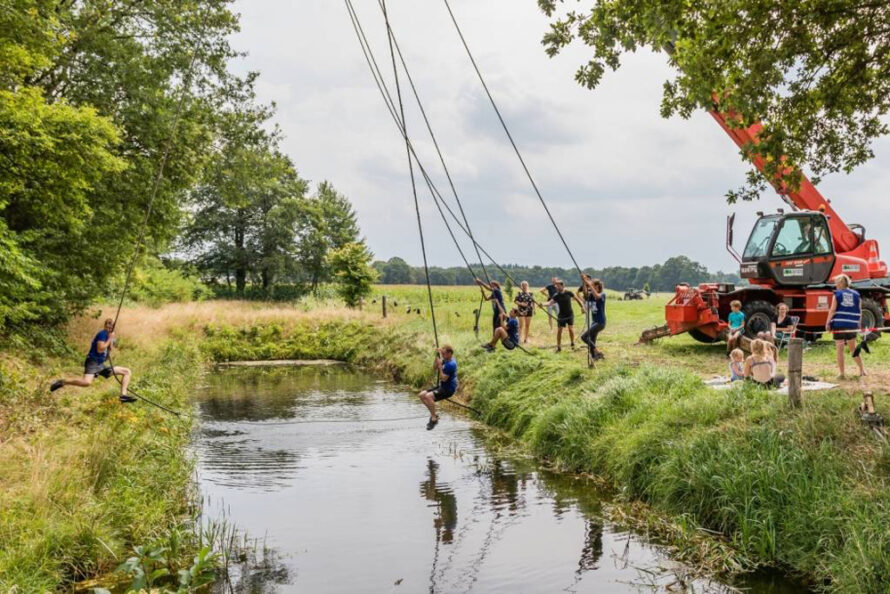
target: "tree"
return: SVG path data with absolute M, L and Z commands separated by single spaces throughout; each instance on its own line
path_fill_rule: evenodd
M 309 185 L 300 178 L 290 160 L 277 150 L 277 134 L 264 132 L 260 127 L 269 115 L 264 109 L 245 108 L 228 114 L 220 140 L 221 147 L 206 169 L 203 182 L 192 192 L 193 215 L 183 235 L 183 245 L 192 255 L 192 262 L 204 275 L 214 279 L 224 276 L 227 280 L 234 277 L 236 293 L 243 295 L 249 280 L 254 280 L 268 294 L 279 277 L 294 273 L 300 241 L 300 235 L 308 209 L 304 195 Z
M 373 255 L 363 242 L 352 242 L 332 251 L 327 257 L 328 263 L 337 286 L 337 292 L 344 300 L 349 307 L 355 307 L 359 305 L 361 299 L 370 295 L 372 291 L 372 286 L 377 278 L 377 273 L 371 265 Z
M 737 124 L 746 126 L 760 119 L 765 124 L 757 150 L 767 158 L 766 172 L 769 179 L 781 177 L 793 187 L 800 182 L 799 167 L 806 166 L 814 175 L 814 182 L 828 172 L 849 171 L 873 157 L 871 142 L 889 132 L 885 116 L 890 108 L 890 3 L 870 0 L 814 0 L 806 2 L 776 2 L 772 0 L 704 0 L 693 2 L 665 2 L 657 0 L 592 1 L 587 11 L 573 11 L 556 18 L 542 41 L 551 57 L 577 39 L 591 47 L 594 56 L 576 72 L 576 81 L 591 89 L 598 85 L 607 69 L 618 69 L 623 53 L 646 47 L 658 52 L 668 49 L 666 57 L 677 73 L 665 83 L 661 107 L 662 116 L 680 115 L 685 118 L 698 108 L 742 114 Z M 752 168 L 745 187 L 728 193 L 728 200 L 755 198 L 766 186 L 767 180 Z M 539 0 L 539 5 L 548 16 L 556 15 L 558 0 Z M 753 147 L 748 146 L 741 153 L 750 160 Z
M 388 260 L 385 267 L 382 282 L 385 284 L 408 284 L 413 282 L 413 275 L 412 268 L 402 259 L 398 257 L 393 257 Z
M 327 254 L 348 244 L 360 241 L 360 234 L 356 216 L 351 204 L 347 198 L 336 191 L 331 183 L 325 181 L 318 185 L 316 195 L 306 201 L 306 216 L 300 253 L 300 263 L 308 279 L 311 289 L 315 290 L 320 283 L 330 279 L 327 261 Z

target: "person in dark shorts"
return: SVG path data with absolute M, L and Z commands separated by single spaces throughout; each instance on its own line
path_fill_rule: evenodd
M 844 345 L 850 351 L 859 369 L 860 376 L 867 376 L 862 359 L 856 352 L 856 343 L 857 333 L 861 324 L 861 299 L 859 293 L 850 287 L 851 281 L 847 275 L 841 274 L 834 279 L 836 290 L 834 291 L 826 325 L 826 331 L 833 333 L 836 347 L 837 362 L 840 378 L 844 379 L 845 375 Z
M 450 398 L 456 393 L 458 386 L 457 363 L 454 357 L 454 351 L 451 345 L 447 344 L 438 349 L 434 365 L 439 381 L 437 386 L 421 391 L 418 395 L 420 400 L 429 409 L 431 416 L 426 428 L 431 431 L 437 424 L 439 420 L 436 410 L 435 402 Z
M 488 285 L 476 277 L 475 282 L 481 288 L 486 299 L 492 303 L 493 316 L 492 321 L 492 337 L 501 325 L 506 313 L 503 297 L 500 285 L 497 281 L 491 280 Z M 489 293 L 485 293 L 486 289 Z
M 49 390 L 53 392 L 65 386 L 89 387 L 97 375 L 107 379 L 117 374 L 121 379 L 121 392 L 119 400 L 123 403 L 133 402 L 137 400 L 127 394 L 131 373 L 129 368 L 117 366 L 111 367 L 107 360 L 115 338 L 114 325 L 114 319 L 105 319 L 104 328 L 97 333 L 92 340 L 89 352 L 84 363 L 84 373 L 82 378 L 66 379 L 57 379 L 51 385 Z
M 520 339 L 519 332 L 518 308 L 514 308 L 510 310 L 508 317 L 504 322 L 502 326 L 495 331 L 493 339 L 490 343 L 483 345 L 484 349 L 490 352 L 493 352 L 499 340 L 507 350 L 514 350 L 519 344 Z
M 605 309 L 606 295 L 603 284 L 599 278 L 595 279 L 584 273 L 582 287 L 578 290 L 585 296 L 586 306 L 591 313 L 591 324 L 580 336 L 581 341 L 588 345 L 590 353 L 594 360 L 600 360 L 604 358 L 603 353 L 597 349 L 597 339 L 599 334 L 606 326 L 606 314 Z
M 534 296 L 529 289 L 529 283 L 523 280 L 520 284 L 520 290 L 514 300 L 518 313 L 520 332 L 520 339 L 523 344 L 527 343 L 531 319 L 534 314 L 535 303 Z
M 540 292 L 546 296 L 549 303 L 557 293 L 557 283 L 561 281 L 556 277 L 552 277 L 551 283 L 544 287 Z M 554 304 L 546 307 L 545 311 L 547 311 L 549 326 L 552 331 L 554 318 L 558 317 L 558 306 Z
M 547 302 L 548 307 L 553 304 L 558 305 L 557 328 L 557 352 L 561 352 L 561 345 L 563 329 L 567 327 L 570 337 L 571 347 L 574 348 L 574 313 L 572 307 L 572 300 L 576 301 L 580 305 L 582 312 L 586 311 L 584 303 L 580 300 L 576 294 L 565 290 L 565 285 L 563 281 L 558 281 L 556 286 L 557 292 L 552 299 Z

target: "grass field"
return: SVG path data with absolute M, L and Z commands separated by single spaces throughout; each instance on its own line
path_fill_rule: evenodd
M 596 473 L 630 501 L 641 501 L 693 535 L 702 528 L 719 533 L 737 555 L 733 560 L 709 560 L 713 568 L 778 566 L 843 592 L 886 591 L 890 580 L 890 448 L 862 426 L 852 413 L 865 387 L 875 391 L 879 412 L 889 413 L 884 401 L 889 341 L 879 340 L 866 360 L 870 377 L 842 382 L 837 390 L 804 394 L 804 409 L 790 413 L 785 397 L 750 386 L 722 392 L 706 389 L 700 379 L 726 373 L 723 345 L 701 345 L 686 335 L 643 346 L 635 345 L 641 329 L 661 324 L 666 295 L 653 295 L 650 300 L 622 302 L 610 293 L 607 328 L 599 339 L 607 360 L 588 370 L 585 351 L 554 353 L 555 338 L 543 314 L 533 317 L 530 351 L 485 353 L 480 346 L 490 322 L 490 306 L 484 305 L 479 339 L 472 330 L 479 292 L 469 287 L 433 288 L 440 339 L 456 346 L 464 398 L 482 412 L 482 420 L 514 437 L 521 446 L 558 468 Z M 190 463 L 185 452 L 189 429 L 145 405 L 124 409 L 114 401 L 115 386 L 109 383 L 48 395 L 45 388 L 53 376 L 78 372 L 85 348 L 104 314 L 98 308 L 68 327 L 69 348 L 47 353 L 24 342 L 4 346 L 0 364 L 0 592 L 17 585 L 20 591 L 44 591 L 112 569 L 132 546 L 161 538 L 187 514 Z M 335 358 L 362 365 L 416 386 L 429 382 L 433 341 L 426 288 L 417 286 L 378 286 L 361 311 L 347 310 L 337 303 L 307 299 L 295 304 L 226 301 L 126 307 L 120 320 L 118 362 L 134 368 L 134 386 L 168 405 L 185 408 L 203 362 L 234 359 Z M 833 345 L 825 342 L 805 352 L 804 373 L 832 380 L 835 376 Z M 381 319 L 381 296 L 389 297 L 389 317 Z

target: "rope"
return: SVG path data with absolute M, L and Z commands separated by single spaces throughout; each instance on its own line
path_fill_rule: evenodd
M 475 238 L 469 229 L 465 227 L 458 216 L 444 198 L 429 175 L 407 135 L 403 124 L 396 110 L 395 103 L 383 76 L 358 15 L 353 6 L 351 0 L 344 0 L 348 12 L 358 41 L 364 57 L 373 79 L 389 113 L 400 133 L 405 139 L 409 150 L 429 190 L 438 211 L 442 216 L 442 206 L 451 217 L 457 226 L 471 241 L 476 249 L 486 256 L 493 265 L 508 279 L 515 285 L 520 285 L 488 252 Z M 462 251 L 444 215 L 443 220 L 458 251 L 472 274 L 472 269 Z M 474 329 L 478 326 L 478 317 L 482 309 L 481 304 L 477 311 L 477 320 Z M 553 315 L 544 310 L 548 317 L 554 319 Z
M 391 31 L 385 4 L 385 0 L 382 0 L 382 8 L 386 24 L 389 47 L 392 61 L 393 74 L 395 83 L 402 125 L 403 136 L 405 141 L 414 203 L 422 254 L 431 318 L 436 348 L 439 349 L 439 340 L 428 264 L 420 210 L 418 201 L 411 148 L 407 131 L 407 123 L 405 119 L 404 108 L 395 56 Z
M 124 285 L 114 318 L 113 328 L 116 329 L 123 304 L 126 297 L 138 257 L 144 241 L 154 204 L 163 175 L 165 167 L 172 149 L 192 78 L 193 73 L 197 58 L 197 52 L 193 51 L 187 72 L 183 82 L 182 90 L 171 127 L 171 132 L 161 157 L 157 173 L 153 182 L 147 207 L 141 223 L 140 230 L 131 260 L 128 267 Z M 182 413 L 173 410 L 140 395 L 131 389 L 130 391 L 134 396 L 160 409 L 182 418 Z M 113 376 L 119 385 L 123 386 L 123 382 L 115 371 L 110 352 L 112 345 L 108 345 L 108 358 Z
M 457 32 L 477 75 L 494 110 L 521 164 L 524 171 L 559 238 L 580 275 L 582 271 L 575 258 L 542 195 L 497 105 L 469 47 L 460 27 L 457 22 L 448 0 L 443 0 Z
M 473 244 L 482 271 L 487 283 L 491 281 L 477 244 L 475 243 L 470 225 L 451 175 L 424 107 L 397 40 L 387 19 L 387 29 L 392 43 L 395 48 L 423 120 L 425 124 L 457 205 L 468 234 Z M 384 12 L 386 17 L 383 1 L 378 1 L 378 4 Z M 470 267 L 471 274 L 475 274 Z

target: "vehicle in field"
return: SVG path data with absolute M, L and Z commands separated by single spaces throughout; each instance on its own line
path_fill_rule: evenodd
M 726 283 L 705 283 L 695 287 L 683 284 L 676 287 L 675 294 L 665 307 L 665 325 L 644 331 L 639 340 L 643 342 L 687 332 L 698 341 L 710 343 L 725 339 L 730 302 L 739 300 L 746 317 L 745 335 L 753 337 L 760 331 L 767 330 L 776 305 L 783 301 L 789 306 L 790 315 L 799 317 L 799 334 L 811 340 L 817 340 L 824 331 L 833 293 L 832 278 L 843 273 L 851 277 L 852 285 L 862 296 L 862 329 L 880 329 L 888 322 L 887 295 L 890 290 L 887 265 L 881 259 L 877 240 L 866 238 L 866 230 L 862 225 L 846 224 L 830 204 L 804 175 L 797 190 L 779 181 L 772 181 L 773 186 L 790 208 L 790 212 L 780 209 L 773 213 L 758 212 L 758 219 L 741 254 L 733 248 L 733 215 L 728 218 L 726 247 L 740 265 L 740 276 L 750 284 L 739 287 Z M 758 123 L 746 128 L 733 126 L 734 115 L 712 111 L 711 115 L 740 147 L 756 141 L 762 126 Z M 764 172 L 764 159 L 755 154 L 754 165 Z

